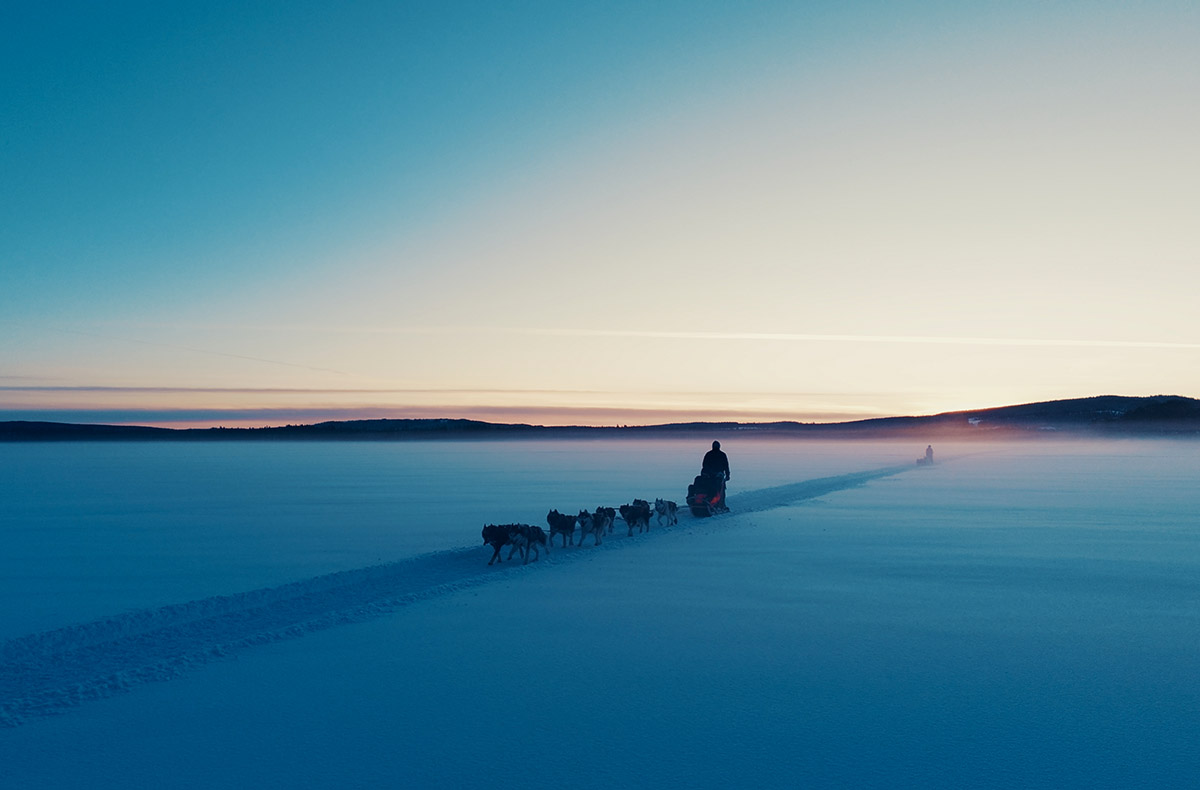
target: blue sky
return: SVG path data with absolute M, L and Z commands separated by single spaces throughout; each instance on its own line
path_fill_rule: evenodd
M 0 417 L 173 424 L 262 424 L 360 416 L 460 416 L 548 423 L 628 423 L 688 419 L 831 419 L 941 411 L 1091 394 L 1200 394 L 1200 338 L 1191 297 L 1200 283 L 1200 101 L 1200 10 L 1190 3 L 687 3 L 386 3 L 32 4 L 0 11 L 0 173 Z

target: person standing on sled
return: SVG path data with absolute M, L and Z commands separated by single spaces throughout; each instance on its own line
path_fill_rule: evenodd
M 728 510 L 725 501 L 725 482 L 731 478 L 728 459 L 725 453 L 721 451 L 719 441 L 714 441 L 711 450 L 706 453 L 702 462 L 701 476 L 715 479 L 716 484 L 719 488 L 719 498 L 713 503 L 717 512 Z
M 720 450 L 720 442 L 715 440 L 712 444 L 712 449 L 705 454 L 702 463 L 702 475 L 719 477 L 726 482 L 730 479 L 730 472 L 728 459 L 725 453 Z

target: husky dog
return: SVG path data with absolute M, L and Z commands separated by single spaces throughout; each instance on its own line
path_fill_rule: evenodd
M 596 508 L 593 516 L 594 521 L 599 522 L 595 528 L 601 532 L 612 533 L 617 512 L 616 510 L 610 507 L 601 506 Z
M 669 501 L 657 498 L 654 505 L 657 515 L 657 521 L 659 525 L 662 525 L 663 518 L 666 517 L 669 525 L 677 524 L 677 505 L 674 501 Z
M 650 528 L 649 520 L 653 511 L 651 505 L 648 501 L 641 499 L 634 499 L 632 503 L 633 507 L 637 509 L 638 515 L 639 530 L 643 528 L 648 532 Z
M 549 556 L 549 543 L 546 533 L 541 527 L 524 524 L 513 524 L 508 526 L 509 532 L 509 540 L 516 548 L 520 550 L 523 558 L 523 564 L 528 564 L 530 551 L 533 552 L 535 561 L 540 557 L 539 546 L 545 547 Z
M 602 535 L 604 531 L 604 521 L 600 514 L 593 515 L 586 510 L 583 510 L 578 514 L 577 519 L 581 532 L 579 541 L 579 545 L 582 546 L 585 537 L 590 534 L 594 536 L 594 545 L 600 545 L 602 542 Z
M 489 566 L 498 561 L 502 562 L 500 555 L 501 548 L 511 542 L 509 537 L 510 533 L 509 527 L 513 525 L 485 525 L 482 530 L 482 536 L 484 545 L 491 545 L 494 549 L 492 557 L 488 564 Z M 512 551 L 510 550 L 509 560 L 512 558 Z
M 623 505 L 619 508 L 622 519 L 628 524 L 628 536 L 632 536 L 634 527 L 637 526 L 639 533 L 649 530 L 650 505 L 646 500 L 635 499 L 632 504 Z
M 574 544 L 574 535 L 578 516 L 562 514 L 555 509 L 547 513 L 547 522 L 549 526 L 549 538 L 552 542 L 554 535 L 561 535 L 563 539 L 563 547 Z

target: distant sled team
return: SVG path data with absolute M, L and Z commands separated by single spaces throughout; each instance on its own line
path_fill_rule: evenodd
M 509 545 L 509 561 L 519 551 L 524 564 L 539 559 L 541 547 L 549 554 L 554 537 L 561 536 L 562 546 L 575 545 L 575 533 L 579 532 L 578 546 L 582 546 L 585 538 L 592 535 L 594 545 L 601 545 L 604 535 L 612 533 L 618 512 L 628 527 L 627 535 L 632 537 L 635 526 L 640 533 L 649 531 L 651 514 L 657 514 L 657 524 L 677 525 L 677 503 L 659 498 L 653 506 L 646 500 L 638 499 L 617 509 L 601 506 L 592 511 L 582 510 L 576 515 L 564 514 L 552 509 L 547 515 L 548 533 L 540 527 L 526 524 L 489 524 L 482 528 L 483 544 L 493 548 L 493 554 L 488 563 L 502 562 L 501 549 Z
M 594 546 L 602 544 L 604 534 L 612 534 L 617 513 L 627 526 L 627 536 L 632 537 L 634 528 L 640 533 L 649 531 L 651 515 L 656 515 L 658 524 L 676 525 L 678 507 L 675 502 L 658 498 L 652 507 L 647 500 L 637 499 L 614 510 L 610 507 L 598 507 L 593 511 L 582 510 L 576 515 L 564 514 L 552 508 L 547 514 L 548 534 L 540 527 L 523 524 L 485 525 L 482 532 L 483 542 L 494 549 L 489 565 L 502 560 L 501 549 L 506 545 L 510 545 L 509 560 L 519 551 L 525 564 L 529 563 L 531 554 L 535 562 L 540 556 L 540 548 L 545 548 L 548 555 L 555 536 L 561 536 L 563 548 L 575 544 L 575 533 L 579 533 L 578 545 L 583 547 L 585 538 L 592 536 Z M 709 517 L 729 511 L 726 501 L 726 483 L 730 478 L 729 462 L 718 441 L 713 441 L 712 448 L 703 458 L 701 472 L 688 487 L 686 505 L 694 517 Z M 931 444 L 916 462 L 920 465 L 932 465 L 934 455 Z
M 489 565 L 502 560 L 500 553 L 503 546 L 510 545 L 509 560 L 519 550 L 524 562 L 528 563 L 532 550 L 535 562 L 540 555 L 537 547 L 545 547 L 548 554 L 555 536 L 561 536 L 563 548 L 575 544 L 575 532 L 579 531 L 578 545 L 582 546 L 589 534 L 593 539 L 593 546 L 601 544 L 604 535 L 612 533 L 618 510 L 601 506 L 590 512 L 582 509 L 577 515 L 563 514 L 553 508 L 547 515 L 548 535 L 539 527 L 522 524 L 485 525 L 482 534 L 484 544 L 492 546 L 494 550 Z M 720 442 L 714 441 L 711 449 L 703 458 L 701 475 L 689 486 L 687 504 L 695 516 L 707 516 L 729 511 L 725 504 L 725 481 L 730 479 L 728 458 L 720 449 Z M 640 533 L 650 531 L 650 517 L 655 514 L 661 527 L 665 519 L 668 525 L 678 524 L 676 502 L 657 498 L 652 506 L 647 500 L 635 499 L 631 503 L 619 506 L 619 515 L 627 527 L 627 536 L 632 537 L 634 528 Z

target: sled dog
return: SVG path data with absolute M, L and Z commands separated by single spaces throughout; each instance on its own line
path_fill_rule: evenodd
M 491 545 L 494 549 L 492 557 L 488 563 L 489 566 L 498 561 L 503 561 L 500 556 L 500 552 L 502 548 L 510 543 L 509 536 L 509 525 L 485 525 L 482 530 L 482 536 L 484 545 Z M 509 559 L 513 556 L 511 549 Z
M 547 522 L 549 526 L 549 539 L 551 543 L 555 535 L 561 535 L 563 539 L 563 547 L 574 543 L 574 535 L 578 517 L 574 515 L 561 514 L 555 509 L 547 513 Z
M 546 533 L 541 527 L 524 524 L 509 525 L 509 540 L 516 548 L 520 550 L 523 558 L 523 564 L 528 564 L 530 552 L 533 552 L 535 561 L 540 557 L 539 546 L 544 547 L 549 555 L 549 543 Z
M 634 499 L 632 504 L 623 505 L 619 508 L 621 516 L 628 526 L 628 536 L 632 536 L 634 527 L 638 528 L 639 533 L 649 530 L 650 506 L 646 500 Z

